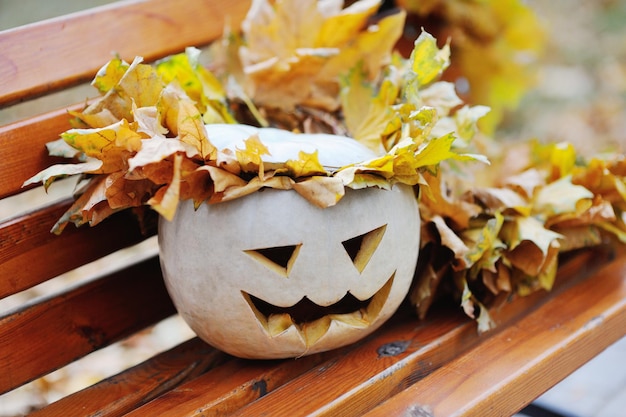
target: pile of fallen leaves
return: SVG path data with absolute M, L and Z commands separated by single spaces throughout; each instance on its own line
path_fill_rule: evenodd
M 51 155 L 78 159 L 76 163 L 51 166 L 26 182 L 49 185 L 56 179 L 70 175 L 81 176 L 76 202 L 52 228 L 59 234 L 68 223 L 95 225 L 119 210 L 149 206 L 169 220 L 174 217 L 179 201 L 192 199 L 196 206 L 242 198 L 265 187 L 294 191 L 321 208 L 338 203 L 347 188 L 379 187 L 388 189 L 398 182 L 419 187 L 423 222 L 421 263 L 410 298 L 422 317 L 441 288 L 456 288 L 466 314 L 477 318 L 481 331 L 492 326 L 485 306 L 498 294 L 526 293 L 552 287 L 560 251 L 595 245 L 610 237 L 626 243 L 626 162 L 623 155 L 585 161 L 568 145 L 521 144 L 514 161 L 503 161 L 504 152 L 493 152 L 498 146 L 479 134 L 476 122 L 490 110 L 484 106 L 466 106 L 459 98 L 452 83 L 439 80 L 450 63 L 450 43 L 439 47 L 434 37 L 424 31 L 417 37 L 408 60 L 392 50 L 402 31 L 406 15 L 402 10 L 378 17 L 379 0 L 360 0 L 343 9 L 342 2 L 254 0 L 240 33 L 228 33 L 212 47 L 210 69 L 199 64 L 199 51 L 193 48 L 148 66 L 138 58 L 130 64 L 116 58 L 103 66 L 92 83 L 102 96 L 82 111 L 73 113 L 75 127 L 47 146 Z M 350 136 L 377 153 L 378 157 L 345 167 L 321 166 L 315 153 L 300 152 L 298 159 L 265 165 L 263 158 L 269 151 L 256 135 L 247 139 L 242 150 L 217 149 L 205 129 L 205 123 L 243 123 L 309 133 L 322 132 Z

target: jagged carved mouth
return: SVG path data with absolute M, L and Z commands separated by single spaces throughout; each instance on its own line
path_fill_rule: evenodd
M 273 305 L 249 293 L 242 291 L 242 295 L 254 313 L 258 321 L 271 337 L 277 336 L 292 327 L 296 329 L 309 347 L 322 337 L 328 330 L 332 321 L 342 322 L 352 327 L 359 328 L 365 328 L 378 318 L 380 312 L 387 301 L 395 275 L 395 271 L 384 285 L 372 296 L 365 300 L 359 300 L 349 292 L 338 302 L 328 306 L 320 306 L 310 300 L 305 296 L 297 303 L 288 307 L 281 307 Z

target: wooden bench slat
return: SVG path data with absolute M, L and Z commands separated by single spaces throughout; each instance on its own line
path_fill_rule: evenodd
M 127 247 L 146 239 L 148 235 L 143 235 L 135 216 L 130 211 L 118 213 L 105 221 L 100 228 L 85 227 L 77 228 L 71 225 L 59 236 L 50 233 L 50 228 L 70 205 L 71 201 L 67 200 L 34 212 L 0 223 L 0 291 L 0 298 L 26 289 L 120 249 Z M 151 234 L 157 232 L 152 229 Z
M 0 158 L 3 168 L 3 179 L 0 183 L 0 199 L 22 192 L 22 183 L 42 170 L 55 163 L 68 163 L 67 159 L 49 157 L 45 144 L 50 141 L 58 139 L 60 134 L 70 128 L 70 117 L 67 113 L 68 109 L 54 111 L 28 119 L 0 127 Z M 81 106 L 75 106 L 70 109 L 77 109 Z
M 95 280 L 4 316 L 0 320 L 0 362 L 2 366 L 0 377 L 0 394 L 52 371 L 93 351 L 108 345 L 175 313 L 174 307 L 167 293 L 161 277 L 159 262 L 156 257 L 145 261 L 101 279 Z
M 467 353 L 407 389 L 368 413 L 368 417 L 402 415 L 439 416 L 512 415 L 583 364 L 599 353 L 626 333 L 626 257 L 622 256 L 600 270 L 591 277 L 523 317 L 512 326 L 489 338 Z
M 116 53 L 124 59 L 131 61 L 137 54 L 149 61 L 183 50 L 186 46 L 202 46 L 220 36 L 227 21 L 236 29 L 250 6 L 248 1 L 214 0 L 210 2 L 199 0 L 176 2 L 161 0 L 141 1 L 119 1 L 109 5 L 0 32 L 0 107 L 40 95 L 91 79 L 97 70 Z
M 240 359 L 236 359 L 204 374 L 192 381 L 182 385 L 160 397 L 128 414 L 127 417 L 152 415 L 177 417 L 182 415 L 191 416 L 216 416 L 229 415 L 249 403 L 263 396 L 314 367 L 329 357 L 337 355 L 338 350 L 300 358 L 280 361 L 272 360 L 260 360 L 256 361 Z
M 64 398 L 30 415 L 34 417 L 66 417 L 79 409 L 84 416 L 113 417 L 120 416 L 176 387 L 185 382 L 193 379 L 210 369 L 232 358 L 231 357 L 211 347 L 196 337 L 133 367 L 122 373 L 106 379 L 95 385 Z

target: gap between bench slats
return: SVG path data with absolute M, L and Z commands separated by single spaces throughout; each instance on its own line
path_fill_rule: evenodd
M 558 382 L 623 336 L 626 329 L 626 258 L 623 254 L 620 258 L 603 268 L 588 279 L 523 317 L 512 326 L 489 338 L 468 353 L 450 363 L 373 410 L 366 416 L 371 417 L 398 415 L 471 416 L 512 415 Z
M 261 415 L 266 410 L 272 410 L 273 415 L 303 415 L 308 413 L 335 416 L 349 410 L 351 415 L 357 415 L 370 409 L 454 358 L 480 341 L 483 337 L 477 334 L 475 324 L 449 305 L 442 311 L 433 311 L 425 322 L 420 322 L 404 309 L 368 339 L 355 345 L 322 354 L 277 363 L 258 361 L 246 361 L 242 369 L 220 368 L 210 371 L 141 407 L 129 415 L 198 416 L 223 415 L 240 409 L 243 415 Z M 506 304 L 493 313 L 501 328 L 547 298 L 569 287 L 607 259 L 608 252 L 582 252 L 561 267 L 559 288 L 551 293 L 538 293 Z
M 144 240 L 147 236 L 142 234 L 139 225 L 132 212 L 128 211 L 117 213 L 96 227 L 83 226 L 79 228 L 69 225 L 59 237 L 50 233 L 50 228 L 72 203 L 67 200 L 0 224 L 0 298 L 19 292 L 113 252 Z M 157 230 L 151 230 L 149 234 L 154 234 Z
M 163 283 L 158 258 L 154 257 L 143 262 L 60 294 L 52 295 L 34 305 L 28 305 L 19 310 L 0 318 L 0 362 L 2 366 L 0 377 L 0 393 L 5 392 L 57 369 L 93 351 L 108 345 L 176 313 Z
M 97 70 L 116 53 L 124 59 L 131 61 L 137 54 L 149 61 L 183 50 L 186 46 L 202 46 L 219 37 L 227 21 L 234 28 L 238 27 L 249 7 L 249 1 L 217 0 L 212 1 L 194 0 L 175 2 L 164 0 L 146 1 L 124 1 L 0 32 L 0 107 L 37 96 L 91 79 Z

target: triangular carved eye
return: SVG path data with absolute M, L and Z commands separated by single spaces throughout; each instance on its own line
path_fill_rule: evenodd
M 378 246 L 381 241 L 386 229 L 386 224 L 369 232 L 342 242 L 345 249 L 359 272 L 363 272 Z
M 265 248 L 249 250 L 245 250 L 244 252 L 252 257 L 259 262 L 283 276 L 287 277 L 290 270 L 296 258 L 301 245 L 302 244 L 290 245 L 286 246 Z

